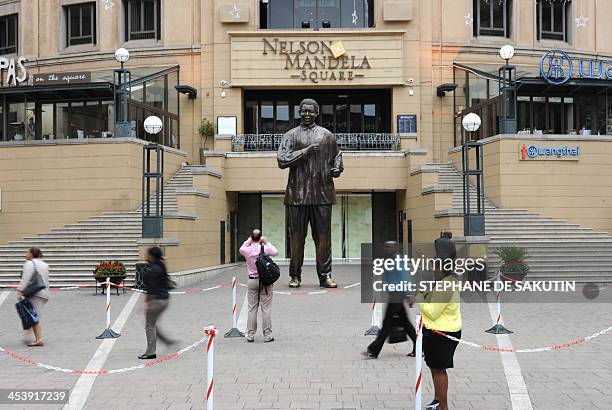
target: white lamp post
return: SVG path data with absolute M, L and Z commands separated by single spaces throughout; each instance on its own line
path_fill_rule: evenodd
M 506 60 L 506 64 L 508 64 L 509 60 L 512 59 L 515 54 L 515 50 L 513 46 L 511 45 L 504 45 L 500 50 L 500 55 L 502 59 Z
M 159 117 L 155 116 L 148 116 L 144 121 L 144 128 L 147 133 L 152 135 L 156 135 L 161 131 L 163 127 L 163 123 L 161 119 Z
M 128 50 L 124 48 L 118 48 L 115 52 L 114 57 L 115 55 L 115 60 L 121 64 L 121 68 L 123 69 L 123 67 L 124 63 L 128 61 L 130 56 Z
M 479 115 L 475 113 L 469 113 L 463 118 L 462 122 L 462 126 L 468 133 L 472 133 L 477 131 L 480 127 L 481 123 L 481 119 Z

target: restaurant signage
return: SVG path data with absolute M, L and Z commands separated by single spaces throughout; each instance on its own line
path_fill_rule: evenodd
M 561 85 L 567 82 L 573 77 L 589 79 L 593 79 L 612 80 L 612 61 L 608 60 L 577 58 L 572 58 L 565 51 L 558 49 L 553 49 L 546 52 L 542 57 L 540 61 L 540 73 L 542 78 L 552 85 Z
M 276 38 L 270 40 L 263 37 L 263 55 L 274 54 L 284 56 L 284 70 L 294 70 L 290 77 L 296 78 L 316 84 L 327 81 L 351 81 L 355 78 L 364 76 L 363 71 L 373 68 L 366 55 L 358 56 L 349 54 L 341 41 L 325 41 L 321 40 L 303 41 L 283 41 Z
M 27 61 L 25 57 L 20 56 L 16 59 L 13 58 L 9 59 L 0 56 L 0 76 L 5 79 L 4 84 L 7 84 L 11 86 L 16 86 L 23 82 L 27 81 L 28 77 L 28 73 L 24 63 Z
M 519 160 L 562 160 L 577 161 L 580 156 L 580 146 L 547 146 L 533 145 L 519 144 Z
M 33 81 L 35 85 L 42 85 L 65 84 L 70 84 L 87 83 L 91 82 L 91 72 L 67 72 L 65 73 L 52 73 L 34 74 Z

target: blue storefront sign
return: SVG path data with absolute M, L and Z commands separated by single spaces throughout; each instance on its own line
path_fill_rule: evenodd
M 555 159 L 570 160 L 578 160 L 580 155 L 580 146 L 544 146 L 521 144 L 519 146 L 519 158 L 522 160 L 532 160 L 536 159 L 541 160 Z
M 572 59 L 565 51 L 558 49 L 553 49 L 546 52 L 542 57 L 540 61 L 540 71 L 541 77 L 545 79 L 550 85 L 560 85 L 566 83 L 573 77 L 591 79 L 612 80 L 612 61 L 608 60 L 601 60 L 578 58 Z

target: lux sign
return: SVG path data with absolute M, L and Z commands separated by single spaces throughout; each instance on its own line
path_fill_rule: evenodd
M 575 63 L 578 68 L 578 77 L 583 78 L 612 80 L 612 61 L 597 60 L 589 59 L 577 59 L 573 60 L 564 50 L 554 49 L 546 52 L 540 60 L 540 74 L 550 85 L 560 85 L 569 81 L 575 73 Z

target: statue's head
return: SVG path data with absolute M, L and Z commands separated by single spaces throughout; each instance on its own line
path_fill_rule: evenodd
M 315 122 L 317 117 L 319 113 L 319 106 L 317 102 L 313 99 L 306 98 L 308 99 L 301 100 L 300 107 L 301 124 L 306 126 L 310 126 Z

